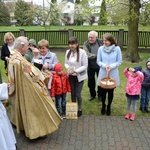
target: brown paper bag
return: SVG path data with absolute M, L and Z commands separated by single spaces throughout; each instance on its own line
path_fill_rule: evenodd
M 77 102 L 67 102 L 66 107 L 66 119 L 77 119 L 78 118 L 77 113 L 78 109 Z M 70 94 L 68 94 L 68 95 L 70 96 L 70 100 L 71 98 Z

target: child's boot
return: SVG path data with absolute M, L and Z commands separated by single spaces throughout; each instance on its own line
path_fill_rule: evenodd
M 133 113 L 130 118 L 130 121 L 134 121 L 135 117 L 135 115 Z
M 139 110 L 142 111 L 142 107 L 140 106 Z
M 144 108 L 143 106 L 141 111 L 144 113 L 147 112 L 145 110 L 145 106 Z
M 62 113 L 62 118 L 65 119 L 66 119 L 66 113 Z
M 125 119 L 130 119 L 130 113 L 127 113 L 125 117 Z
M 149 113 L 148 107 L 145 107 L 145 112 L 148 113 Z

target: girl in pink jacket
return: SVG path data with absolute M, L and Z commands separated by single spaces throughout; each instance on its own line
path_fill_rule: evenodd
M 141 73 L 142 68 L 141 66 L 137 66 L 133 68 L 125 68 L 123 72 L 124 74 L 127 78 L 126 90 L 124 91 L 126 91 L 127 103 L 127 113 L 125 117 L 125 119 L 130 119 L 132 122 L 135 118 L 136 106 L 136 100 L 139 100 L 139 95 L 141 91 L 141 84 L 144 78 L 142 71 Z M 131 112 L 130 108 L 132 104 L 132 106 L 133 110 Z

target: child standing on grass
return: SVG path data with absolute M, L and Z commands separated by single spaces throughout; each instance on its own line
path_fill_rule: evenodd
M 142 71 L 141 73 L 142 67 L 140 66 L 136 66 L 138 67 L 130 68 L 125 68 L 123 72 L 124 74 L 127 78 L 126 90 L 127 104 L 127 113 L 125 117 L 125 119 L 130 119 L 132 122 L 135 118 L 136 108 L 136 101 L 139 100 L 139 95 L 141 91 L 141 84 L 144 78 Z M 130 109 L 130 108 L 132 104 L 132 110 L 133 108 L 132 113 Z
M 148 59 L 146 63 L 146 68 L 143 70 L 142 70 L 144 77 L 144 79 L 142 83 L 141 95 L 140 104 L 140 109 L 143 113 L 147 112 L 145 113 L 149 113 L 148 107 L 150 96 L 150 59 Z
M 71 90 L 69 80 L 67 75 L 64 71 L 63 73 L 63 68 L 61 64 L 60 63 L 56 63 L 54 69 L 56 72 L 53 76 L 51 87 L 51 96 L 53 100 L 55 100 L 56 107 L 58 112 L 63 119 L 67 118 L 66 117 L 66 94 L 67 92 L 71 92 Z M 60 104 L 61 102 L 61 106 Z

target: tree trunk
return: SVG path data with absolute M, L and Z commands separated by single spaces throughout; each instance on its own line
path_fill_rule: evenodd
M 124 59 L 132 62 L 139 62 L 141 60 L 138 52 L 138 45 L 139 41 L 138 32 L 139 14 L 140 4 L 140 0 L 129 0 L 129 14 L 128 31 L 128 39 L 127 50 L 124 56 Z

